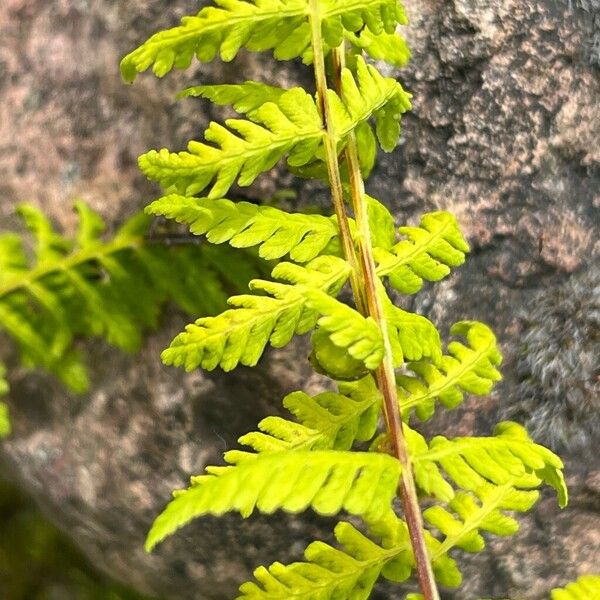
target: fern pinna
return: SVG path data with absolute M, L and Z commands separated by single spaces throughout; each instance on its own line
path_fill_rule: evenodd
M 74 240 L 58 233 L 44 214 L 32 205 L 20 205 L 19 213 L 34 240 L 31 246 L 24 237 L 12 232 L 0 233 L 0 331 L 12 339 L 19 348 L 23 364 L 27 367 L 42 367 L 55 375 L 74 392 L 84 392 L 88 387 L 87 371 L 82 358 L 73 345 L 78 336 L 100 336 L 121 349 L 133 351 L 139 348 L 144 330 L 156 325 L 163 305 L 170 300 L 190 315 L 202 311 L 216 313 L 224 307 L 228 290 L 240 289 L 258 272 L 253 257 L 233 257 L 230 248 L 225 252 L 208 245 L 165 243 L 171 238 L 150 235 L 151 220 L 147 215 L 139 214 L 129 219 L 110 240 L 104 241 L 102 236 L 105 226 L 100 216 L 81 201 L 75 204 L 79 217 L 79 228 Z M 11 433 L 7 407 L 0 402 L 0 438 Z M 0 361 L 0 396 L 9 393 L 5 367 Z
M 418 225 L 397 228 L 387 207 L 365 193 L 364 180 L 373 167 L 378 145 L 389 153 L 399 142 L 401 115 L 411 108 L 411 97 L 395 79 L 380 74 L 371 58 L 401 67 L 409 58 L 407 46 L 395 30 L 407 20 L 398 0 L 217 0 L 173 29 L 159 32 L 121 61 L 122 74 L 128 82 L 150 67 L 160 77 L 193 61 L 233 60 L 241 49 L 272 52 L 279 61 L 299 58 L 315 72 L 315 92 L 298 87 L 285 90 L 264 82 L 199 85 L 179 94 L 234 106 L 240 117 L 209 125 L 202 141 L 190 141 L 186 151 L 152 150 L 139 158 L 141 170 L 164 188 L 166 195 L 150 204 L 146 212 L 177 220 L 215 244 L 258 248 L 259 255 L 277 262 L 270 279 L 252 280 L 249 293 L 229 298 L 230 309 L 216 316 L 203 317 L 187 327 L 163 354 L 164 363 L 191 368 L 232 370 L 238 365 L 256 365 L 268 344 L 277 348 L 312 330 L 312 365 L 335 380 L 339 389 L 312 397 L 297 391 L 283 401 L 295 418 L 268 417 L 239 441 L 248 449 L 226 452 L 224 466 L 209 467 L 174 498 L 152 526 L 146 545 L 148 550 L 194 518 L 210 514 L 314 510 L 327 516 L 343 512 L 363 519 L 363 529 L 343 521 L 335 528 L 338 548 L 316 541 L 307 547 L 303 562 L 257 568 L 254 581 L 241 585 L 240 599 L 367 599 L 379 577 L 401 583 L 414 575 L 426 600 L 440 598 L 436 585 L 457 586 L 462 582 L 455 551 L 480 552 L 487 534 L 513 535 L 519 524 L 509 513 L 527 511 L 536 501 L 543 482 L 555 488 L 562 507 L 568 502 L 561 462 L 552 452 L 534 443 L 519 424 L 500 423 L 491 437 L 448 439 L 440 435 L 428 441 L 413 428 L 412 416 L 429 420 L 439 404 L 450 409 L 463 402 L 465 394 L 486 395 L 499 378 L 500 356 L 493 333 L 483 324 L 464 320 L 451 329 L 456 338 L 445 347 L 431 321 L 395 306 L 388 291 L 414 295 L 427 282 L 437 282 L 463 263 L 469 248 L 454 217 L 444 211 L 425 214 Z M 334 216 L 305 215 L 227 198 L 233 186 L 247 186 L 284 159 L 293 174 L 325 180 L 332 193 Z M 353 289 L 354 307 L 342 302 L 338 296 L 347 284 Z M 394 513 L 394 496 L 402 497 L 403 514 Z M 354 443 L 372 441 L 369 450 L 353 451 Z M 376 437 L 380 415 L 384 416 L 385 432 Z M 419 502 L 425 498 L 429 507 L 421 513 Z

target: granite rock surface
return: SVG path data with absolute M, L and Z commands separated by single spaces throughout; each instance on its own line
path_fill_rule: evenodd
M 484 320 L 495 328 L 505 355 L 504 380 L 489 398 L 467 402 L 460 410 L 439 415 L 426 428 L 428 432 L 487 433 L 502 418 L 517 418 L 564 456 L 572 492 L 572 507 L 562 513 L 549 493 L 524 521 L 517 539 L 490 541 L 487 554 L 459 558 L 465 566 L 465 586 L 458 592 L 444 591 L 444 598 L 505 597 L 535 599 L 600 564 L 600 421 L 599 235 L 600 229 L 600 7 L 595 0 L 447 0 L 407 0 L 411 24 L 406 33 L 413 50 L 413 64 L 398 75 L 414 95 L 414 111 L 404 120 L 402 145 L 394 155 L 382 155 L 368 188 L 393 208 L 399 222 L 415 223 L 422 212 L 443 208 L 456 214 L 473 249 L 469 262 L 453 276 L 406 301 L 406 306 L 432 318 L 446 336 L 451 323 L 466 318 Z M 101 569 L 145 592 L 166 598 L 216 600 L 234 597 L 236 585 L 258 564 L 298 558 L 309 538 L 328 538 L 331 524 L 315 518 L 204 519 L 184 529 L 149 557 L 141 550 L 145 532 L 171 492 L 230 447 L 263 416 L 277 412 L 282 395 L 297 388 L 314 393 L 325 383 L 308 369 L 306 339 L 268 355 L 257 370 L 239 369 L 229 376 L 184 373 L 161 366 L 157 355 L 184 323 L 180 316 L 170 315 L 138 356 L 126 356 L 99 344 L 86 346 L 95 367 L 93 392 L 75 398 L 47 376 L 11 370 L 14 435 L 0 447 L 1 463 Z M 160 81 L 144 75 L 132 87 L 122 84 L 117 67 L 120 57 L 156 30 L 198 9 L 192 0 L 75 0 L 5 0 L 0 15 L 0 221 L 3 229 L 15 227 L 14 208 L 23 199 L 35 201 L 66 229 L 73 228 L 72 199 L 82 196 L 114 225 L 159 195 L 137 170 L 136 157 L 152 146 L 179 149 L 222 113 L 196 100 L 175 103 L 174 94 L 191 83 L 256 79 L 310 85 L 310 78 L 298 66 L 277 64 L 268 56 L 243 55 L 233 64 L 198 65 Z M 295 190 L 298 204 L 327 206 L 327 195 L 320 185 L 297 181 L 279 168 L 238 193 L 245 198 L 268 198 L 281 187 Z M 401 592 L 382 587 L 377 598 L 402 598 Z

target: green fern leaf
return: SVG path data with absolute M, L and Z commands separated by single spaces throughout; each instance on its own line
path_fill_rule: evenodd
M 551 600 L 600 600 L 600 575 L 589 574 L 579 577 L 576 581 L 569 584 L 563 589 L 556 588 L 552 590 Z
M 178 95 L 182 98 L 189 97 L 199 97 L 207 99 L 218 105 L 231 105 L 238 113 L 245 114 L 250 113 L 259 108 L 264 104 L 269 102 L 278 104 L 282 96 L 287 90 L 282 88 L 268 85 L 252 81 L 248 81 L 242 84 L 205 85 L 192 87 L 185 90 Z
M 482 489 L 487 489 L 488 482 L 500 487 L 507 484 L 516 489 L 532 489 L 545 482 L 556 489 L 561 507 L 567 506 L 568 495 L 562 472 L 563 465 L 559 457 L 546 448 L 535 443 L 529 438 L 525 429 L 516 423 L 502 422 L 496 428 L 494 437 L 465 437 L 449 440 L 442 436 L 435 437 L 428 446 L 424 438 L 417 432 L 405 427 L 414 467 L 415 479 L 420 488 L 426 493 L 444 501 L 451 501 L 455 494 L 448 480 L 453 481 L 457 487 L 477 493 Z M 447 476 L 443 476 L 438 465 L 443 469 Z
M 386 206 L 374 198 L 365 194 L 365 199 L 367 203 L 367 215 L 372 234 L 372 241 L 373 247 L 378 247 L 388 250 L 395 244 L 396 239 L 394 218 Z
M 190 196 L 198 193 L 210 186 L 209 198 L 213 199 L 223 197 L 235 181 L 242 186 L 249 186 L 259 174 L 270 169 L 286 154 L 289 165 L 304 165 L 313 158 L 323 138 L 322 122 L 313 98 L 301 88 L 294 88 L 284 93 L 277 104 L 269 102 L 251 113 L 252 120 L 230 119 L 226 121 L 227 128 L 213 122 L 205 133 L 205 139 L 215 145 L 210 145 L 193 141 L 189 143 L 187 152 L 171 153 L 165 149 L 158 151 L 153 150 L 141 156 L 139 160 L 140 168 L 149 179 L 159 182 L 165 188 Z
M 322 122 L 314 99 L 301 88 L 294 88 L 279 95 L 276 102 L 266 102 L 248 114 L 248 120 L 230 119 L 226 121 L 227 128 L 213 122 L 205 133 L 205 139 L 215 145 L 209 145 L 194 141 L 189 143 L 187 152 L 171 153 L 165 149 L 159 151 L 153 150 L 139 158 L 140 167 L 149 179 L 159 182 L 163 187 L 191 197 L 210 186 L 208 197 L 213 200 L 224 196 L 235 182 L 242 186 L 250 185 L 261 173 L 267 171 L 286 155 L 289 166 L 300 167 L 310 162 L 319 154 L 324 135 Z M 342 90 L 345 103 L 333 91 L 329 89 L 333 130 L 340 143 L 359 125 L 371 118 L 375 118 L 377 135 L 384 149 L 391 150 L 396 144 L 399 133 L 399 116 L 410 107 L 409 97 L 395 79 L 382 77 L 376 70 L 359 57 L 357 67 L 357 81 L 347 68 L 342 75 Z M 223 92 L 222 86 L 215 86 L 208 93 L 216 97 L 225 94 L 230 96 L 239 92 L 239 86 L 233 91 Z
M 218 53 L 224 61 L 232 61 L 243 46 L 252 51 L 273 50 L 276 58 L 286 60 L 303 56 L 306 63 L 311 60 L 310 6 L 308 0 L 215 0 L 216 6 L 205 7 L 195 16 L 184 17 L 179 27 L 157 33 L 121 61 L 121 74 L 126 81 L 132 82 L 137 74 L 151 67 L 157 76 L 162 77 L 175 68 L 187 68 L 194 57 L 203 62 L 211 62 Z M 406 15 L 396 0 L 324 0 L 320 5 L 320 17 L 325 41 L 331 47 L 339 46 L 346 32 L 358 32 L 365 26 L 375 35 L 384 31 L 393 33 L 398 23 L 406 23 Z
M 417 376 L 398 375 L 397 379 L 401 409 L 403 419 L 407 420 L 414 409 L 420 420 L 427 420 L 434 414 L 436 401 L 440 402 L 447 408 L 451 409 L 463 402 L 465 392 L 480 396 L 489 394 L 495 382 L 501 380 L 501 375 L 496 368 L 503 360 L 497 348 L 494 334 L 485 324 L 465 320 L 454 325 L 450 331 L 455 335 L 460 335 L 466 338 L 468 345 L 453 340 L 448 346 L 449 354 L 443 356 L 437 366 L 430 361 L 411 362 L 406 366 Z
M 240 364 L 252 366 L 257 363 L 268 343 L 277 348 L 286 345 L 294 335 L 306 333 L 315 327 L 319 313 L 308 307 L 305 292 L 307 288 L 319 289 L 334 295 L 338 293 L 349 275 L 349 267 L 343 259 L 330 256 L 320 256 L 303 267 L 289 263 L 279 263 L 272 273 L 273 279 L 285 280 L 288 284 L 275 281 L 253 280 L 250 284 L 252 291 L 266 292 L 267 296 L 246 295 L 231 297 L 229 302 L 234 308 L 216 317 L 202 318 L 187 327 L 185 332 L 176 337 L 169 348 L 163 352 L 162 359 L 167 364 L 185 367 L 188 371 L 200 367 L 211 371 L 219 366 L 227 372 Z
M 300 451 L 253 455 L 243 454 L 242 461 L 238 452 L 227 452 L 225 457 L 233 466 L 207 469 L 208 475 L 195 478 L 192 487 L 178 494 L 156 520 L 148 536 L 146 547 L 148 551 L 166 537 L 196 517 L 207 514 L 220 515 L 229 511 L 237 511 L 247 518 L 255 509 L 268 514 L 280 509 L 294 513 L 311 508 L 322 515 L 333 515 L 343 510 L 355 515 L 365 515 L 374 519 L 389 510 L 398 484 L 400 469 L 398 461 L 387 455 L 370 453 L 327 451 Z
M 374 253 L 378 265 L 377 274 L 381 277 L 388 277 L 391 285 L 400 292 L 406 294 L 413 294 L 420 290 L 424 281 L 438 281 L 450 274 L 450 268 L 460 266 L 464 261 L 469 248 L 461 233 L 454 215 L 446 212 L 434 212 L 423 215 L 419 227 L 400 227 L 399 232 L 407 238 L 391 248 L 375 248 Z
M 0 327 L 20 347 L 23 363 L 28 367 L 41 366 L 55 375 L 76 392 L 85 391 L 89 384 L 81 357 L 73 350 L 73 340 L 79 336 L 99 336 L 124 350 L 136 350 L 139 346 L 143 330 L 156 325 L 161 306 L 169 299 L 188 312 L 206 311 L 214 313 L 222 308 L 226 298 L 226 287 L 237 289 L 257 272 L 250 259 L 228 258 L 232 251 L 215 253 L 215 247 L 200 248 L 190 244 L 173 247 L 146 239 L 150 222 L 149 217 L 138 215 L 131 219 L 107 242 L 101 238 L 105 225 L 97 214 L 81 202 L 76 204 L 80 225 L 73 239 L 60 235 L 40 211 L 28 204 L 19 211 L 36 241 L 31 261 L 24 251 L 24 239 L 14 234 L 0 235 Z M 203 286 L 189 284 L 202 278 Z
M 305 552 L 306 562 L 300 562 L 285 566 L 276 562 L 268 568 L 260 567 L 253 572 L 257 582 L 246 582 L 240 588 L 241 594 L 237 600 L 283 600 L 291 597 L 308 600 L 334 600 L 345 598 L 356 600 L 367 600 L 380 576 L 397 583 L 405 581 L 409 578 L 415 566 L 407 524 L 389 511 L 377 523 L 369 524 L 375 537 L 382 539 L 384 543 L 376 543 L 360 532 L 350 523 L 340 522 L 335 529 L 335 536 L 340 545 L 339 549 L 319 541 L 309 545 Z M 455 587 L 460 584 L 461 575 L 453 559 L 444 554 L 433 557 L 433 569 L 437 579 L 444 585 Z M 426 541 L 430 552 L 440 547 L 440 542 L 426 531 Z
M 235 248 L 258 246 L 260 257 L 269 260 L 279 259 L 288 254 L 293 261 L 301 263 L 309 262 L 323 252 L 339 234 L 335 218 L 297 213 L 289 213 L 270 206 L 260 206 L 246 202 L 234 202 L 225 199 L 215 200 L 200 198 L 194 198 L 173 194 L 157 200 L 147 207 L 146 212 L 155 215 L 162 215 L 181 223 L 185 223 L 195 235 L 206 235 L 210 242 L 216 244 L 227 242 Z
M 257 582 L 246 582 L 240 588 L 241 595 L 236 600 L 286 600 L 293 598 L 300 600 L 333 600 L 347 598 L 354 600 L 367 600 L 385 565 L 395 558 L 398 563 L 407 565 L 404 580 L 410 575 L 412 558 L 410 542 L 407 531 L 405 539 L 392 549 L 383 548 L 373 542 L 348 523 L 342 522 L 335 527 L 335 537 L 343 549 L 338 549 L 319 541 L 309 545 L 305 552 L 306 562 L 298 562 L 287 566 L 277 562 L 268 568 L 260 567 L 253 572 Z
M 239 439 L 239 443 L 251 447 L 257 452 L 277 452 L 307 450 L 349 450 L 355 441 L 370 441 L 376 431 L 381 401 L 379 393 L 363 394 L 360 398 L 350 397 L 330 392 L 321 393 L 313 397 L 298 391 L 290 394 L 283 401 L 284 406 L 298 419 L 297 423 L 278 417 L 270 416 L 262 420 L 258 426 L 260 431 L 248 433 Z
M 383 77 L 372 65 L 368 65 L 361 56 L 357 57 L 355 76 L 348 68 L 343 69 L 341 76 L 341 98 L 332 90 L 328 91 L 331 110 L 331 117 L 334 130 L 341 139 L 349 132 L 354 130 L 357 124 L 374 117 L 377 137 L 383 149 L 388 152 L 392 151 L 396 146 L 400 135 L 400 115 L 411 108 L 410 97 L 395 79 Z
M 396 33 L 382 33 L 375 36 L 369 29 L 364 29 L 359 35 L 348 32 L 345 35 L 346 39 L 356 47 L 366 52 L 372 59 L 384 61 L 396 67 L 402 67 L 406 65 L 410 59 L 411 53 L 404 39 Z
M 540 496 L 537 491 L 517 490 L 509 483 L 502 485 L 485 484 L 474 494 L 460 491 L 448 504 L 448 509 L 437 506 L 426 509 L 423 514 L 424 518 L 429 525 L 436 528 L 445 537 L 440 545 L 435 545 L 432 552 L 432 558 L 443 556 L 452 548 L 457 547 L 468 552 L 481 552 L 486 545 L 481 530 L 499 536 L 511 536 L 518 532 L 519 526 L 517 519 L 507 515 L 502 511 L 528 512 Z

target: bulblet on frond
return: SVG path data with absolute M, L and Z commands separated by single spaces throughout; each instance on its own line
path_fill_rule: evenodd
M 330 333 L 326 330 L 321 328 L 317 328 L 311 338 L 312 351 L 309 359 L 315 371 L 338 381 L 355 381 L 368 375 L 369 371 L 362 360 L 358 360 L 342 349 L 332 341 Z

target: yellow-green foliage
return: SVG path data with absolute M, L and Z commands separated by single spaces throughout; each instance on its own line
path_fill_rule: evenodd
M 600 575 L 584 575 L 574 582 L 569 584 L 563 589 L 556 589 L 552 590 L 551 600 L 600 600 Z
M 84 203 L 78 202 L 79 227 L 73 239 L 58 233 L 43 213 L 31 205 L 20 206 L 19 212 L 31 235 L 23 236 L 13 233 L 0 233 L 0 331 L 12 339 L 20 351 L 24 367 L 44 367 L 75 392 L 84 392 L 88 387 L 88 377 L 83 358 L 74 348 L 74 341 L 81 336 L 103 337 L 110 343 L 126 351 L 133 351 L 139 348 L 144 330 L 156 326 L 163 305 L 169 300 L 188 313 L 217 312 L 223 308 L 229 290 L 242 287 L 257 270 L 251 257 L 233 257 L 230 250 L 224 253 L 209 246 L 189 243 L 171 245 L 149 235 L 150 218 L 140 213 L 127 221 L 110 240 L 103 239 L 104 224 L 101 218 Z M 10 432 L 6 405 L 0 403 L 0 436 Z M 0 396 L 8 393 L 5 366 L 0 363 Z
M 443 279 L 464 262 L 470 249 L 454 216 L 440 210 L 423 215 L 418 225 L 398 227 L 386 206 L 364 193 L 356 177 L 370 173 L 378 150 L 392 151 L 399 141 L 401 116 L 410 108 L 410 96 L 394 78 L 382 75 L 362 54 L 400 66 L 408 60 L 409 50 L 395 28 L 407 20 L 398 0 L 218 0 L 173 29 L 158 33 L 122 60 L 121 69 L 127 82 L 150 67 L 160 76 L 197 60 L 232 60 L 242 48 L 253 51 L 269 50 L 280 60 L 300 57 L 318 70 L 323 54 L 335 73 L 330 88 L 317 95 L 302 88 L 282 89 L 263 82 L 198 85 L 179 94 L 233 107 L 242 117 L 208 125 L 203 142 L 191 141 L 186 152 L 151 151 L 140 158 L 141 170 L 164 187 L 165 195 L 148 206 L 147 213 L 174 219 L 211 243 L 243 248 L 256 246 L 261 257 L 277 261 L 270 280 L 252 280 L 249 294 L 229 298 L 230 309 L 216 316 L 202 317 L 175 338 L 163 355 L 164 362 L 182 367 L 231 370 L 239 365 L 253 366 L 260 360 L 267 345 L 282 347 L 296 335 L 313 332 L 311 362 L 321 372 L 338 376 L 337 391 L 310 396 L 300 391 L 287 396 L 283 403 L 296 419 L 268 417 L 238 441 L 249 449 L 226 452 L 224 466 L 210 467 L 172 500 L 155 522 L 146 541 L 149 549 L 197 516 L 209 514 L 313 510 L 330 516 L 342 511 L 361 518 L 364 526 L 342 522 L 334 529 L 339 548 L 315 541 L 306 549 L 304 562 L 257 568 L 254 581 L 242 584 L 240 599 L 360 600 L 368 598 L 379 577 L 400 583 L 414 575 L 416 566 L 409 529 L 393 501 L 401 472 L 400 461 L 388 455 L 392 442 L 384 435 L 365 447 L 376 435 L 383 407 L 380 380 L 373 377 L 393 361 L 399 405 L 412 471 L 420 496 L 427 501 L 424 534 L 436 579 L 444 586 L 460 586 L 459 551 L 480 552 L 485 544 L 483 535 L 514 535 L 519 523 L 510 513 L 526 512 L 536 501 L 542 484 L 553 486 L 563 507 L 568 500 L 559 457 L 531 440 L 522 426 L 502 422 L 491 437 L 448 439 L 441 435 L 428 440 L 415 430 L 410 418 L 430 419 L 438 403 L 450 409 L 465 401 L 465 394 L 488 395 L 499 378 L 500 355 L 493 332 L 482 323 L 464 320 L 454 325 L 447 350 L 430 320 L 396 306 L 391 291 L 415 295 L 426 283 Z M 225 198 L 235 185 L 246 186 L 284 159 L 292 172 L 328 181 L 338 160 L 342 191 L 358 206 L 364 203 L 363 222 L 344 217 L 338 201 L 336 216 L 307 215 Z M 348 248 L 354 244 L 361 260 L 365 242 L 371 245 L 375 263 L 355 266 Z M 372 285 L 375 309 L 360 295 L 368 276 Z M 343 292 L 351 280 L 356 306 L 349 305 Z

